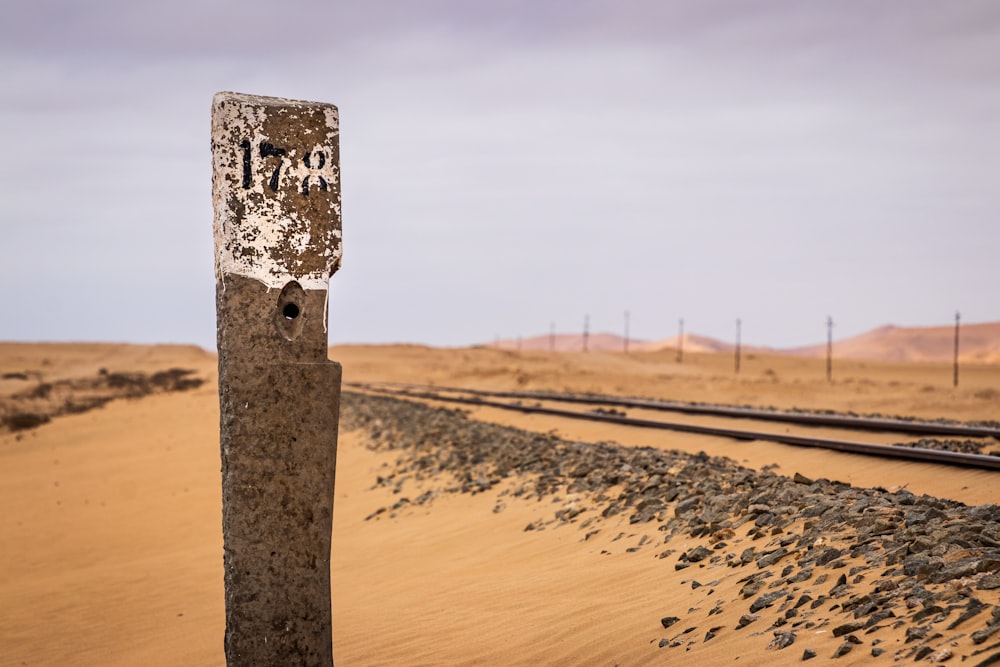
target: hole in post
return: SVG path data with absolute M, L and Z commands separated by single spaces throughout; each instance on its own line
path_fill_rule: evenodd
M 291 341 L 296 339 L 304 329 L 306 317 L 305 309 L 306 293 L 297 281 L 291 281 L 284 286 L 278 297 L 273 318 L 279 332 L 285 339 Z

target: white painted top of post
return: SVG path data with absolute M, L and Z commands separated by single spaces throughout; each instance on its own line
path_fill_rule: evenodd
M 338 110 L 334 105 L 223 92 L 214 96 L 212 115 L 213 191 L 216 278 L 222 280 L 228 273 L 256 279 L 271 288 L 280 288 L 295 279 L 305 289 L 328 289 L 330 276 L 339 268 L 342 256 Z M 270 121 L 293 122 L 299 116 L 312 118 L 296 139 L 268 137 L 267 128 Z M 321 127 L 314 121 L 322 114 Z

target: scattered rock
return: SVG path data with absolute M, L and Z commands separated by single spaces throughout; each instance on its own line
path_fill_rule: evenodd
M 759 556 L 757 560 L 757 566 L 762 569 L 770 566 L 777 562 L 782 558 L 789 553 L 787 548 L 782 547 L 771 552 Z
M 908 643 L 916 640 L 925 638 L 930 630 L 931 626 L 929 625 L 925 625 L 923 626 L 911 626 L 906 629 L 905 636 L 905 641 Z
M 839 625 L 833 629 L 833 636 L 838 637 L 855 632 L 865 627 L 864 622 L 856 621 L 858 622 L 844 623 L 843 625 Z
M 36 428 L 62 415 L 83 413 L 103 406 L 115 399 L 134 399 L 156 393 L 184 391 L 200 387 L 206 380 L 194 376 L 195 370 L 172 368 L 151 374 L 139 372 L 132 373 L 108 372 L 104 369 L 95 376 L 39 383 L 33 387 L 10 395 L 3 396 L 0 400 L 0 431 L 18 432 Z
M 796 637 L 793 631 L 774 631 L 774 639 L 768 644 L 767 649 L 774 650 L 780 650 L 786 648 L 794 643 Z
M 854 644 L 850 642 L 844 642 L 838 647 L 832 656 L 834 659 L 842 657 L 846 655 L 852 651 L 854 647 Z
M 927 656 L 927 660 L 930 662 L 937 663 L 945 662 L 953 657 L 953 652 L 947 648 L 943 648 L 934 652 Z
M 859 489 L 834 481 L 748 470 L 729 459 L 603 443 L 587 444 L 471 420 L 462 413 L 394 399 L 343 393 L 342 429 L 366 429 L 371 448 L 393 452 L 397 460 L 381 472 L 378 484 L 412 499 L 407 505 L 428 505 L 443 493 L 482 493 L 505 480 L 516 480 L 516 487 L 498 508 L 518 499 L 555 499 L 551 513 L 526 526 L 529 531 L 576 526 L 591 536 L 604 520 L 621 521 L 620 514 L 633 524 L 649 524 L 662 533 L 660 557 L 673 554 L 681 538 L 709 544 L 688 549 L 673 563 L 676 570 L 743 567 L 755 562 L 752 575 L 740 580 L 742 599 L 754 600 L 737 624 L 738 629 L 760 620 L 762 611 L 781 603 L 773 623 L 775 640 L 800 628 L 828 631 L 844 640 L 834 657 L 845 655 L 859 639 L 854 633 L 877 633 L 889 623 L 911 644 L 910 657 L 942 636 L 931 628 L 960 628 L 969 643 L 984 644 L 1000 631 L 1000 612 L 972 596 L 974 591 L 1000 589 L 1000 506 L 975 507 L 902 490 Z M 829 574 L 838 578 L 827 596 L 822 588 Z M 815 650 L 805 649 L 802 660 L 814 658 Z M 984 624 L 980 617 L 990 609 L 994 615 Z M 712 628 L 704 640 L 714 637 L 721 628 Z M 873 657 L 884 651 L 873 644 Z M 743 538 L 756 544 L 738 546 Z
M 714 552 L 702 546 L 699 546 L 680 556 L 682 559 L 690 562 L 697 563 L 711 556 Z
M 833 636 L 837 637 L 857 631 L 864 628 L 864 622 L 851 622 L 835 627 L 832 631 Z
M 787 591 L 783 590 L 779 590 L 771 593 L 767 593 L 760 596 L 751 604 L 749 609 L 751 613 L 756 612 L 773 605 L 775 601 L 787 595 Z

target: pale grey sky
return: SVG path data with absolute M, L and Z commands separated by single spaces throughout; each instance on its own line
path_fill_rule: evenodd
M 829 313 L 841 338 L 885 324 L 947 324 L 957 308 L 969 322 L 999 320 L 997 252 L 1000 247 L 1000 4 L 991 1 L 871 0 L 864 2 L 611 0 L 476 2 L 185 0 L 159 4 L 137 0 L 0 0 L 0 111 L 5 146 L 0 167 L 0 274 L 7 314 L 0 319 L 0 339 L 215 343 L 208 113 L 213 92 L 227 90 L 332 102 L 341 107 L 344 267 L 331 281 L 331 341 L 463 344 L 537 333 L 578 331 L 589 312 L 592 331 L 621 331 L 624 310 L 631 310 L 632 335 L 649 340 L 673 335 L 682 316 L 688 331 L 729 339 L 739 316 L 746 343 L 789 347 L 822 341 Z

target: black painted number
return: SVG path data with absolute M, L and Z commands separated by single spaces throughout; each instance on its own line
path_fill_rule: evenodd
M 320 189 L 325 192 L 328 191 L 328 183 L 324 177 L 320 173 L 326 163 L 326 154 L 322 151 L 311 152 L 305 153 L 303 160 L 305 167 L 311 171 L 316 171 L 316 176 Z M 301 193 L 306 196 L 309 196 L 310 182 L 310 178 L 312 174 L 303 177 L 301 185 Z M 316 154 L 316 163 L 314 166 L 312 156 Z
M 287 151 L 268 142 L 260 142 L 259 147 L 259 158 L 279 157 L 279 159 L 269 179 L 268 184 L 271 190 L 277 192 L 278 188 L 282 162 L 281 158 L 286 155 Z M 245 190 L 251 188 L 253 176 L 252 164 L 253 158 L 253 146 L 249 140 L 243 140 L 240 145 L 243 151 L 242 160 L 243 171 L 242 176 L 242 186 Z
M 251 188 L 252 176 L 252 147 L 249 140 L 243 140 L 240 145 L 243 150 L 243 158 L 242 162 L 243 166 L 242 182 L 242 186 L 245 190 Z
M 304 152 L 303 163 L 307 171 L 300 184 L 300 192 L 307 197 L 310 192 L 310 179 L 315 177 L 315 184 L 324 192 L 329 191 L 329 183 L 325 177 L 323 171 L 327 161 L 327 154 L 321 150 Z M 277 163 L 267 182 L 270 189 L 274 192 L 278 191 L 284 157 L 287 155 L 287 150 L 262 140 L 257 147 L 257 157 L 263 159 L 278 157 Z M 242 189 L 250 189 L 253 182 L 254 145 L 248 140 L 244 140 L 239 144 L 242 151 Z
M 269 181 L 269 185 L 272 191 L 278 191 L 279 176 L 282 160 L 280 158 L 286 154 L 286 149 L 276 147 L 268 142 L 261 142 L 259 149 L 261 158 L 265 158 L 274 156 L 279 158 L 278 163 L 273 172 Z

